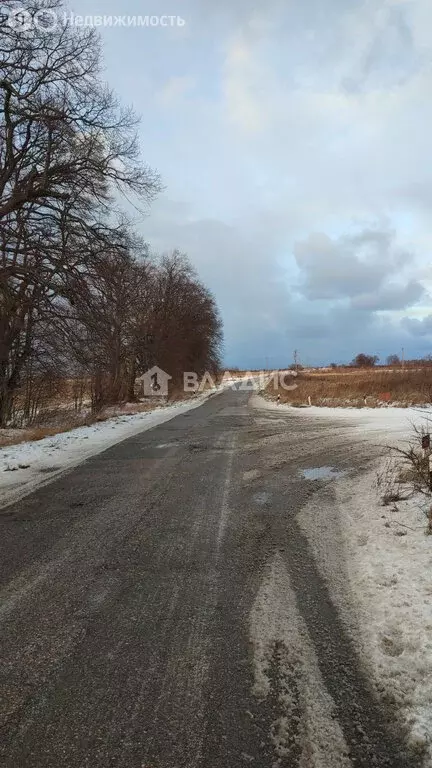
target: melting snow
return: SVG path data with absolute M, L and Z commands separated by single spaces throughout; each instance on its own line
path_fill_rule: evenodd
M 316 480 L 333 479 L 341 476 L 343 472 L 332 467 L 323 466 L 325 467 L 320 467 L 304 469 L 300 470 L 301 473 L 304 479 L 309 480 Z

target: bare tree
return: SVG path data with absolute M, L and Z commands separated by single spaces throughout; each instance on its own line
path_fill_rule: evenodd
M 70 25 L 57 24 L 54 29 L 38 24 L 26 33 L 19 27 L 3 26 L 0 47 L 0 93 L 2 117 L 0 128 L 0 219 L 29 203 L 47 204 L 58 201 L 68 201 L 72 187 L 79 187 L 88 197 L 108 204 L 113 186 L 123 191 L 132 191 L 150 202 L 160 187 L 159 177 L 140 161 L 136 135 L 137 119 L 131 110 L 119 108 L 115 96 L 100 80 L 100 42 L 95 30 L 90 28 L 73 29 Z M 60 0 L 26 0 L 21 7 L 33 15 L 47 10 L 60 13 L 62 6 Z
M 157 283 L 152 329 L 154 360 L 175 379 L 179 379 L 183 371 L 195 370 L 198 374 L 207 370 L 215 370 L 220 364 L 219 353 L 222 337 L 221 322 L 214 298 L 200 281 L 185 255 L 175 250 L 171 255 L 166 255 L 161 259 L 156 279 Z
M 379 361 L 379 357 L 375 355 L 368 355 L 364 353 L 360 353 L 353 359 L 352 365 L 359 367 L 374 367 Z
M 96 252 L 110 240 L 113 227 L 105 222 L 112 216 L 114 190 L 132 191 L 148 203 L 160 188 L 159 177 L 140 161 L 135 133 L 137 121 L 132 111 L 120 109 L 114 96 L 99 79 L 100 61 L 99 41 L 93 29 L 73 30 L 68 26 L 46 29 L 38 24 L 26 34 L 20 27 L 3 26 L 0 42 L 0 234 L 2 272 L 0 286 L 0 426 L 7 420 L 13 394 L 26 361 L 32 350 L 32 342 L 37 324 L 55 309 L 55 298 L 67 294 L 74 274 L 82 274 L 94 257 L 95 242 L 99 241 Z M 28 0 L 21 5 L 33 15 L 44 10 L 61 11 L 59 0 Z
M 135 376 L 156 362 L 178 379 L 184 369 L 201 371 L 218 366 L 221 340 L 221 323 L 214 299 L 200 281 L 185 256 L 176 252 L 157 261 L 150 260 L 146 247 L 117 208 L 118 192 L 130 192 L 147 205 L 161 187 L 159 176 L 140 161 L 136 135 L 137 119 L 131 110 L 120 108 L 114 95 L 100 80 L 100 41 L 93 29 L 37 24 L 27 33 L 19 27 L 2 27 L 0 47 L 0 426 L 7 424 L 13 410 L 15 396 L 20 387 L 23 419 L 34 419 L 45 381 L 53 392 L 66 376 L 92 382 L 94 408 L 133 396 Z M 24 0 L 21 7 L 31 14 L 62 10 L 61 0 Z

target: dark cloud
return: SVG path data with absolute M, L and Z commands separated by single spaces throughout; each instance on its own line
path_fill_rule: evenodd
M 108 57 L 107 80 L 144 116 L 141 139 L 145 159 L 162 173 L 169 196 L 183 202 L 158 201 L 142 231 L 155 250 L 179 248 L 187 252 L 201 276 L 215 294 L 224 319 L 227 362 L 250 366 L 263 364 L 264 357 L 272 357 L 272 364 L 287 364 L 296 346 L 310 363 L 351 359 L 359 350 L 385 356 L 405 345 L 407 356 L 427 346 L 430 320 L 401 320 L 424 296 L 419 274 L 427 286 L 430 243 L 429 211 L 432 198 L 431 171 L 427 163 L 430 141 L 428 127 L 432 120 L 430 64 L 425 58 L 432 45 L 432 12 L 429 0 L 400 3 L 335 0 L 294 3 L 279 0 L 178 0 L 175 12 L 188 22 L 179 29 L 102 29 Z M 173 13 L 167 0 L 160 0 L 158 9 L 143 11 L 141 0 L 124 0 L 121 13 Z M 116 0 L 97 0 L 93 12 L 119 13 Z M 75 0 L 76 12 L 88 12 L 88 0 Z M 417 318 L 428 312 L 416 306 Z M 380 222 L 367 229 L 363 222 Z
M 177 248 L 187 253 L 202 278 L 215 295 L 222 313 L 225 329 L 225 351 L 227 361 L 232 364 L 240 358 L 245 365 L 252 365 L 252 358 L 261 367 L 265 356 L 276 356 L 287 343 L 287 331 L 290 327 L 290 318 L 292 299 L 288 289 L 285 272 L 271 254 L 275 249 L 275 242 L 268 233 L 251 232 L 246 235 L 233 226 L 216 220 L 185 221 L 185 216 L 168 221 L 166 204 L 161 199 L 155 207 L 146 227 L 145 235 L 154 250 L 161 251 Z M 174 210 L 172 204 L 168 204 L 168 210 Z
M 403 325 L 408 332 L 413 336 L 419 336 L 421 337 L 430 336 L 432 340 L 432 314 L 431 314 L 420 320 L 416 319 L 406 318 L 403 321 Z
M 420 298 L 423 289 L 417 282 L 411 281 L 408 286 L 400 287 L 391 285 L 395 275 L 410 261 L 410 255 L 396 247 L 394 232 L 383 230 L 365 229 L 359 233 L 334 239 L 322 233 L 314 233 L 304 240 L 296 243 L 294 247 L 294 255 L 301 274 L 300 289 L 304 296 L 311 300 L 336 300 L 349 298 L 355 308 L 372 310 L 398 308 L 409 305 Z
M 409 306 L 419 300 L 423 288 L 414 278 L 399 286 L 393 283 L 398 271 L 410 264 L 409 254 L 397 248 L 394 232 L 371 228 L 334 240 L 324 235 L 312 235 L 296 246 L 296 262 L 304 277 L 302 294 L 295 291 L 295 281 L 273 256 L 280 246 L 277 234 L 266 227 L 261 233 L 256 225 L 246 234 L 236 227 L 217 220 L 190 220 L 190 211 L 167 200 L 159 200 L 146 227 L 146 236 L 155 250 L 161 251 L 178 247 L 187 252 L 203 279 L 215 294 L 223 316 L 225 327 L 225 363 L 250 367 L 260 367 L 266 364 L 283 366 L 291 362 L 293 350 L 299 348 L 305 362 L 312 364 L 351 360 L 359 350 L 377 354 L 383 359 L 409 339 L 408 329 L 377 316 L 377 310 L 394 310 Z
M 410 280 L 407 284 L 402 286 L 394 285 L 385 286 L 382 290 L 359 295 L 354 297 L 351 302 L 351 306 L 356 309 L 371 311 L 400 310 L 411 307 L 419 301 L 423 296 L 425 292 L 423 287 L 417 280 Z

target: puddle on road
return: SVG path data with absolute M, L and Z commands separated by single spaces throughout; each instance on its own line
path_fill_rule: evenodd
M 343 475 L 344 471 L 332 467 L 325 466 L 321 467 L 309 468 L 300 470 L 300 474 L 302 475 L 303 479 L 310 480 L 314 480 L 335 479 Z

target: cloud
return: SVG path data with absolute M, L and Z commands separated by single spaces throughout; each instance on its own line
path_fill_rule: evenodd
M 144 235 L 155 249 L 180 247 L 188 252 L 198 271 L 215 294 L 225 321 L 226 353 L 230 363 L 253 365 L 270 356 L 284 365 L 296 346 L 310 362 L 350 359 L 362 349 L 384 357 L 405 344 L 406 354 L 414 356 L 429 344 L 431 276 L 430 272 L 432 180 L 430 158 L 432 13 L 431 0 L 337 0 L 296 2 L 248 0 L 178 0 L 177 13 L 187 20 L 186 34 L 174 35 L 163 30 L 101 30 L 106 37 L 108 80 L 144 117 L 141 138 L 145 160 L 160 170 L 168 191 L 141 227 Z M 122 14 L 143 13 L 139 0 L 124 0 Z M 116 12 L 114 0 L 105 0 L 103 13 Z M 75 0 L 76 12 L 87 12 L 85 0 Z
M 421 300 L 425 292 L 423 285 L 415 280 L 411 280 L 405 285 L 390 285 L 384 286 L 382 290 L 356 296 L 351 302 L 352 308 L 370 311 L 382 311 L 399 310 L 409 308 Z
M 421 320 L 415 319 L 407 318 L 403 320 L 403 324 L 406 330 L 413 336 L 418 336 L 423 337 L 428 336 L 432 339 L 432 314 L 431 314 Z
M 309 363 L 351 360 L 356 351 L 367 350 L 384 358 L 391 351 L 400 347 L 402 338 L 409 337 L 408 328 L 402 328 L 397 317 L 392 318 L 392 311 L 415 304 L 424 293 L 421 282 L 411 279 L 405 284 L 394 284 L 395 273 L 402 268 L 409 269 L 411 262 L 409 254 L 397 246 L 394 231 L 369 227 L 336 239 L 323 234 L 313 235 L 296 245 L 297 255 L 301 254 L 297 277 L 272 255 L 279 247 L 279 221 L 274 222 L 272 235 L 252 224 L 247 236 L 236 227 L 217 220 L 195 220 L 188 210 L 177 206 L 171 201 L 162 199 L 158 202 L 147 224 L 147 237 L 159 252 L 177 247 L 187 252 L 201 275 L 217 296 L 225 322 L 225 362 L 247 366 L 263 366 L 267 357 L 273 365 L 290 364 L 293 348 L 300 348 L 302 355 Z M 299 292 L 299 275 L 306 281 Z M 385 320 L 378 314 L 384 311 L 388 314 Z
M 387 230 L 369 229 L 334 239 L 323 233 L 313 233 L 302 241 L 297 241 L 294 246 L 294 254 L 301 278 L 299 288 L 305 297 L 311 300 L 329 300 L 350 299 L 352 308 L 374 310 L 397 309 L 410 305 L 419 300 L 423 292 L 423 287 L 416 280 L 410 280 L 407 285 L 394 285 L 394 275 L 400 275 L 405 267 L 411 263 L 410 255 L 396 245 L 394 232 Z
M 234 226 L 215 219 L 191 219 L 180 208 L 180 216 L 167 220 L 166 212 L 177 208 L 172 202 L 162 199 L 156 205 L 146 227 L 147 238 L 155 250 L 164 251 L 177 247 L 188 254 L 203 280 L 209 285 L 217 297 L 224 316 L 227 340 L 227 348 L 230 352 L 238 344 L 242 344 L 250 334 L 258 344 L 264 335 L 277 334 L 287 327 L 287 315 L 292 300 L 285 279 L 285 271 L 271 255 L 274 245 L 267 233 L 261 234 L 257 230 L 246 235 Z

